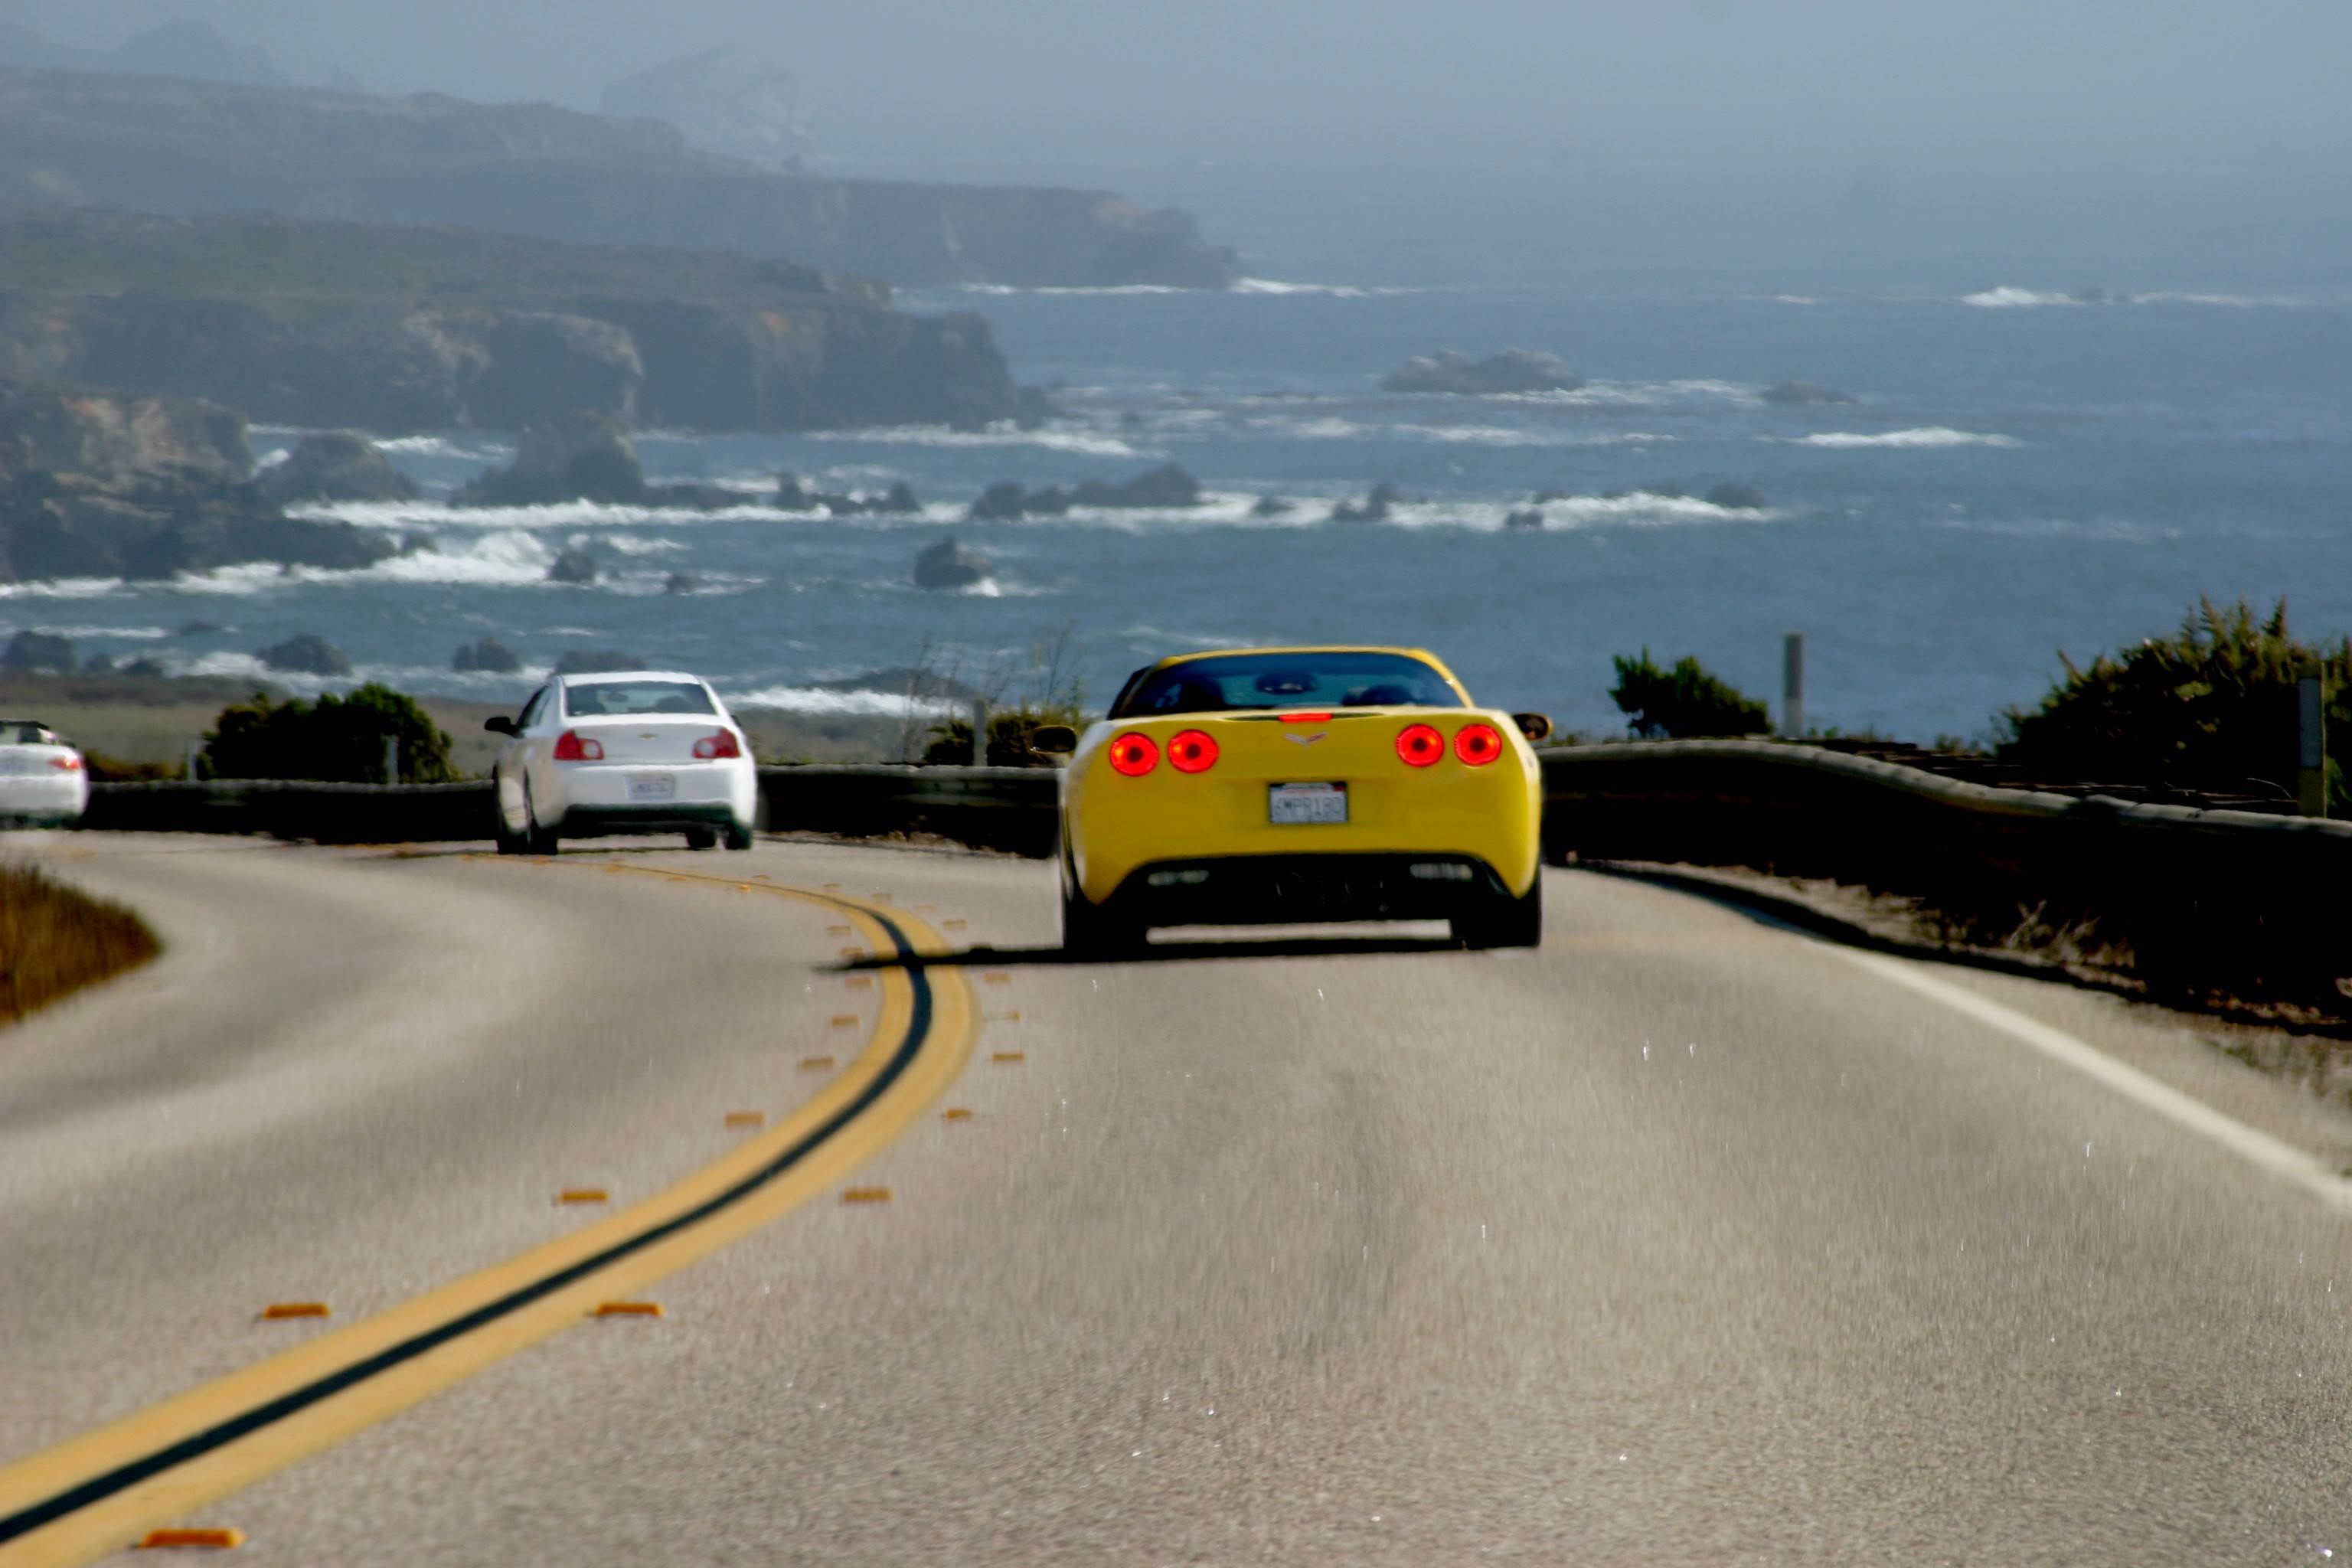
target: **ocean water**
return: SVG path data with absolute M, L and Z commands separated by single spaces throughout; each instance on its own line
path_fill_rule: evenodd
M 2170 628 L 2200 595 L 2287 602 L 2299 633 L 2352 631 L 2352 289 L 2216 255 L 2173 266 L 2157 250 L 2103 256 L 2107 290 L 2086 301 L 2078 258 L 2037 266 L 2029 247 L 1958 263 L 1863 265 L 1851 257 L 1677 270 L 1395 243 L 1388 249 L 1269 235 L 1250 254 L 1265 279 L 1234 292 L 938 290 L 904 296 L 908 309 L 982 310 L 1021 380 L 1051 385 L 1063 414 L 1038 431 L 875 430 L 788 437 L 647 432 L 639 444 L 650 477 L 738 486 L 746 504 L 713 516 L 583 505 L 483 513 L 425 503 L 325 510 L 419 547 L 358 574 L 245 568 L 158 585 L 80 582 L 0 590 L 0 620 L 191 671 L 259 673 L 250 651 L 302 630 L 327 636 L 369 677 L 423 691 L 520 696 L 529 679 L 452 674 L 454 648 L 492 632 L 542 670 L 567 648 L 608 648 L 709 675 L 733 699 L 809 711 L 897 712 L 895 698 L 827 684 L 921 658 L 1012 700 L 1029 689 L 1033 649 L 1061 636 L 1097 704 L 1136 666 L 1170 652 L 1254 643 L 1341 641 L 1424 646 L 1446 658 L 1478 697 L 1598 735 L 1622 728 L 1606 695 L 1612 653 L 1693 654 L 1755 695 L 1776 697 L 1781 635 L 1807 634 L 1811 720 L 1909 738 L 1985 735 L 2003 705 L 2034 700 L 2060 663 Z M 1173 460 L 1210 491 L 1201 508 L 971 524 L 962 510 L 987 483 L 1115 479 Z M 1379 380 L 1411 354 L 1512 346 L 1555 352 L 1589 381 L 1578 393 L 1500 397 L 1391 396 Z M 813 520 L 759 504 L 778 468 L 832 488 L 877 491 L 904 478 L 927 504 L 922 519 Z M 511 435 L 461 430 L 390 441 L 390 457 L 436 497 L 512 452 Z M 909 579 L 916 552 L 951 533 L 995 563 L 979 590 L 927 594 Z M 1388 480 L 1409 499 L 1386 523 L 1328 522 L 1332 505 Z M 607 571 L 588 588 L 544 580 L 556 551 L 585 544 Z M 1774 405 L 1758 394 L 1791 377 L 1849 393 L 1853 405 Z M 1726 510 L 1692 498 L 1727 481 L 1761 491 L 1763 510 Z M 254 443 L 268 460 L 299 433 L 265 428 Z M 1504 526 L 1543 490 L 1540 529 Z M 681 571 L 700 591 L 662 592 Z

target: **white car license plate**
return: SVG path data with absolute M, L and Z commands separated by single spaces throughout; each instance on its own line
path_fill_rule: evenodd
M 633 802 L 673 800 L 675 794 L 675 776 L 670 774 L 630 774 L 626 780 L 628 799 Z
M 1279 783 L 1269 786 L 1269 822 L 1276 825 L 1344 824 L 1349 820 L 1347 788 L 1344 783 Z

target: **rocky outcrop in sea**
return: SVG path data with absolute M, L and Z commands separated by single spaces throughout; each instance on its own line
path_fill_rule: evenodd
M 1033 516 L 1059 516 L 1077 507 L 1116 510 L 1180 510 L 1200 505 L 1202 491 L 1197 480 L 1178 465 L 1169 464 L 1117 483 L 1090 479 L 1068 490 L 1052 485 L 1032 491 L 1011 480 L 991 485 L 968 509 L 972 520 L 1000 520 Z
M 742 503 L 738 492 L 696 484 L 648 485 L 628 429 L 614 416 L 582 412 L 526 428 L 515 462 L 504 468 L 492 468 L 453 492 L 448 504 L 457 507 L 510 507 L 547 505 L 579 500 L 624 505 L 719 510 Z
M 987 579 L 992 564 L 987 556 L 969 549 L 951 538 L 940 540 L 917 555 L 912 578 L 919 587 L 929 590 L 949 590 L 974 586 Z
M 40 379 L 0 377 L 0 580 L 121 576 L 150 579 L 257 561 L 333 569 L 361 568 L 394 552 L 392 542 L 342 523 L 291 519 L 254 483 L 244 418 L 231 410 L 190 399 L 102 390 Z
M 364 437 L 347 432 L 329 432 L 306 435 L 284 461 L 264 471 L 256 483 L 265 500 L 281 506 L 310 502 L 415 500 L 420 493 L 415 484 L 393 468 L 381 450 Z

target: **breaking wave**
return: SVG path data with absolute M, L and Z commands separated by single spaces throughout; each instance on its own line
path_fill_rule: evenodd
M 929 718 L 944 717 L 954 710 L 954 704 L 942 700 L 912 699 L 904 694 L 866 690 L 840 690 L 819 687 L 773 686 L 738 694 L 722 693 L 730 708 L 737 710 L 762 709 L 816 715 L 883 717 L 897 718 L 909 713 Z
M 1056 423 L 1024 430 L 1004 422 L 979 431 L 956 430 L 944 426 L 890 426 L 805 433 L 809 440 L 950 447 L 1033 447 L 1087 455 L 1133 458 L 1162 455 L 1137 448 L 1122 439 L 1087 426 Z
M 1889 447 L 1947 447 L 1970 446 L 2017 447 L 2024 443 L 2011 436 L 1964 431 L 1940 426 L 1876 433 L 1832 432 L 1815 433 L 1798 438 L 1797 444 L 1832 448 Z

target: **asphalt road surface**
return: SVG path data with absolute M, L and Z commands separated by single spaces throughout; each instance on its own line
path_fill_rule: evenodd
M 640 1255 L 621 1295 L 663 1314 L 587 1318 L 573 1285 L 561 1325 L 442 1368 L 438 1391 L 373 1410 L 171 1519 L 243 1531 L 245 1564 L 2324 1563 L 2352 1549 L 2352 1215 L 2334 1173 L 2352 1164 L 2352 1123 L 2109 999 L 2000 976 L 1871 961 L 1689 895 L 1577 871 L 1547 872 L 1551 929 L 1541 952 L 1467 954 L 1395 941 L 1188 946 L 1148 963 L 1059 963 L 1052 867 L 984 855 L 765 842 L 751 856 L 572 849 L 553 863 L 81 835 L 46 848 L 64 874 L 147 911 L 171 944 L 159 964 L 0 1035 L 0 1506 L 31 1456 L 385 1313 L 616 1215 L 841 1102 L 832 1140 L 680 1267 Z M 918 932 L 1001 950 L 970 967 L 843 967 L 883 927 L 769 889 L 828 885 Z M 34 1531 L 0 1548 L 0 1563 L 86 1560 L 97 1547 Z M 329 1304 L 329 1320 L 258 1318 L 292 1300 Z

